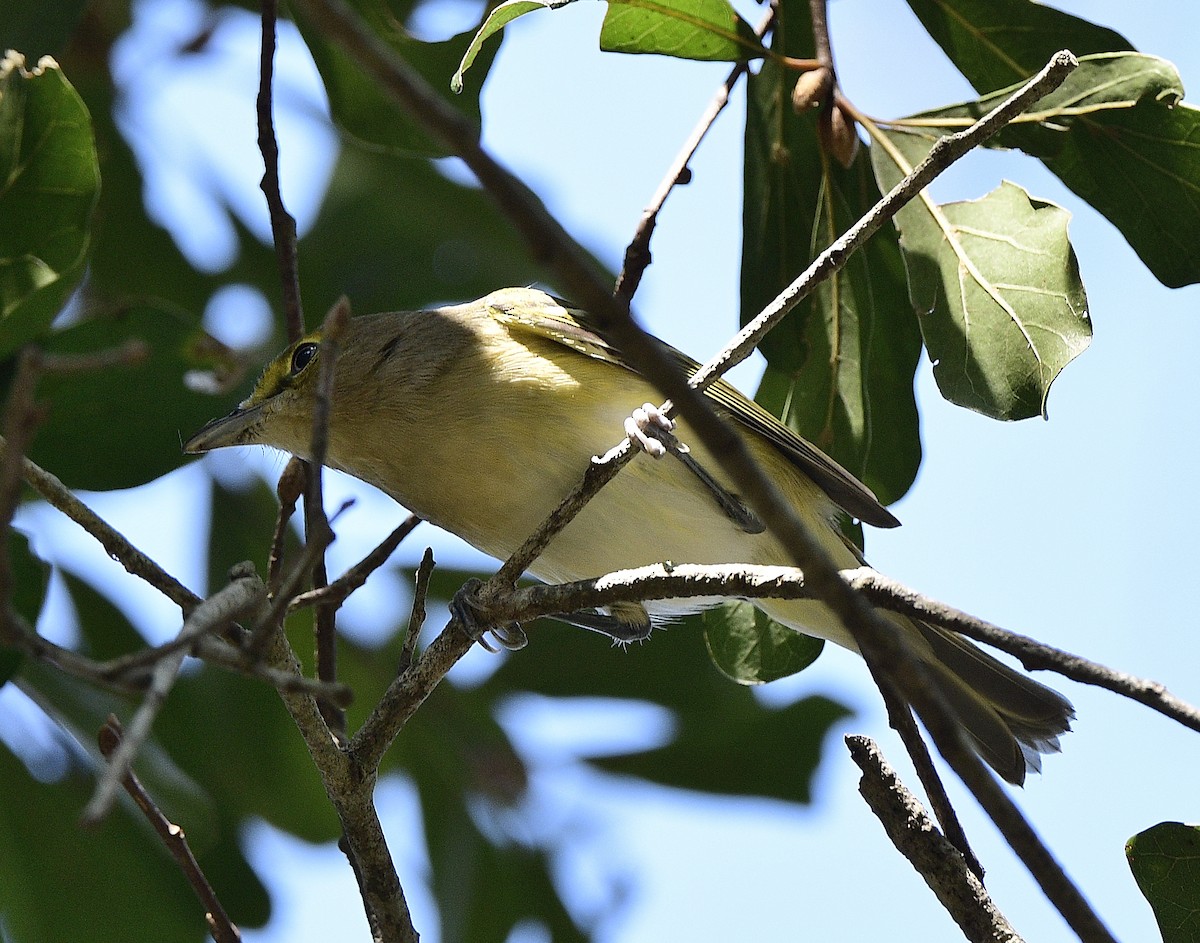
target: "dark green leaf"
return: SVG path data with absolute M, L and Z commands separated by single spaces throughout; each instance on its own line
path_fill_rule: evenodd
M 679 714 L 677 734 L 669 745 L 642 753 L 592 760 L 596 765 L 613 772 L 639 777 L 665 785 L 717 794 L 762 796 L 791 802 L 806 803 L 811 801 L 811 781 L 820 760 L 823 740 L 833 725 L 850 714 L 843 706 L 822 696 L 808 697 L 779 710 L 769 710 L 745 701 L 734 704 L 710 705 L 708 710 L 696 709 Z
M 1033 0 L 909 0 L 909 5 L 929 33 L 977 91 L 985 93 L 1023 81 L 1043 68 L 1054 53 L 1067 47 L 1077 56 L 1133 49 L 1126 40 L 1117 33 Z
M 915 316 L 904 300 L 904 272 L 894 231 L 879 232 L 841 271 L 802 301 L 760 345 L 769 365 L 757 398 L 762 404 L 868 484 L 886 505 L 904 495 L 914 479 L 921 455 L 913 379 L 920 352 L 920 335 Z M 746 142 L 741 299 L 743 324 L 753 317 L 808 266 L 813 259 L 878 200 L 879 194 L 862 151 L 848 171 L 822 153 L 813 114 L 795 115 L 789 100 L 794 76 L 768 61 L 749 81 Z M 774 39 L 776 52 L 799 57 L 811 55 L 810 39 L 793 28 Z M 788 24 L 807 23 L 807 9 L 796 9 Z
M 91 219 L 100 187 L 99 171 L 88 113 L 81 99 L 53 62 L 28 72 L 15 54 L 0 63 L 0 181 L 0 217 L 6 221 L 0 228 L 0 358 L 45 331 L 81 277 L 89 241 Z
M 799 633 L 776 622 L 748 601 L 737 600 L 705 610 L 702 615 L 705 643 L 715 665 L 732 680 L 740 684 L 758 684 L 780 679 L 802 671 L 816 660 L 823 648 L 823 640 Z
M 1200 939 L 1200 827 L 1173 822 L 1162 822 L 1140 833 L 1126 843 L 1126 856 L 1139 888 L 1152 907 L 1165 943 L 1197 943 Z
M 11 573 L 12 585 L 11 603 L 14 610 L 32 626 L 36 624 L 43 605 L 50 574 L 50 566 L 34 554 L 25 533 L 10 527 L 8 531 L 8 560 Z
M 1040 158 L 1064 183 L 1113 222 L 1152 272 L 1165 284 L 1175 287 L 1200 281 L 1200 159 L 1193 144 L 1200 134 L 1200 111 L 1179 101 L 1184 89 L 1174 65 L 1154 56 L 1117 53 L 1085 57 L 1063 85 L 993 140 L 993 146 L 1016 146 Z M 924 123 L 946 120 L 940 131 L 949 131 L 991 109 L 1011 93 L 1011 87 L 972 102 L 955 105 L 913 116 Z
M 125 940 L 137 935 L 135 928 L 152 928 L 155 943 L 202 943 L 207 937 L 202 905 L 153 833 L 123 804 L 98 829 L 84 830 L 78 826 L 78 814 L 88 799 L 93 780 L 76 772 L 56 783 L 37 782 L 5 746 L 0 745 L 0 777 L 8 798 L 0 804 L 0 912 L 5 938 L 16 941 Z
M 31 629 L 35 628 L 44 600 L 50 573 L 50 566 L 35 555 L 30 547 L 27 535 L 9 526 L 7 538 L 7 561 L 11 583 L 11 604 L 13 611 L 22 617 Z M 17 674 L 23 663 L 25 655 L 21 649 L 0 644 L 0 688 Z
M 1063 367 L 1086 348 L 1092 336 L 1085 295 L 1073 250 L 1067 240 L 1067 212 L 1053 204 L 1033 199 L 1021 188 L 1006 182 L 988 196 L 976 201 L 939 205 L 924 191 L 895 216 L 908 271 L 909 291 L 942 394 L 952 402 L 996 418 L 1013 420 L 1045 413 L 1049 387 Z M 880 185 L 889 190 L 923 158 L 931 145 L 928 136 L 886 131 L 870 148 Z
M 503 836 L 505 820 L 512 821 L 514 813 L 498 805 L 475 803 L 468 809 L 468 792 L 445 789 L 444 784 L 418 779 L 432 874 L 432 883 L 441 918 L 441 939 L 451 943 L 509 939 L 518 923 L 533 921 L 545 927 L 554 943 L 586 940 L 590 937 L 575 924 L 559 897 L 551 878 L 549 856 L 545 849 Z M 489 817 L 486 836 L 475 816 Z
M 433 156 L 445 156 L 450 152 L 434 139 L 334 42 L 310 24 L 297 9 L 296 21 L 325 83 L 334 119 L 344 132 L 365 145 L 397 154 Z M 409 35 L 387 4 L 353 0 L 351 5 L 378 36 L 436 89 L 449 90 L 449 84 L 472 47 L 475 30 L 465 32 L 443 42 L 431 43 L 418 40 Z M 478 127 L 481 123 L 478 86 L 468 93 L 447 97 L 447 101 Z M 476 48 L 471 58 L 485 76 L 500 45 L 496 43 Z
M 692 60 L 741 61 L 767 54 L 753 30 L 726 0 L 610 0 L 600 35 L 601 49 L 612 52 L 661 54 Z
M 43 346 L 51 353 L 82 354 L 114 349 L 131 340 L 143 342 L 147 355 L 140 363 L 43 377 L 38 396 L 50 406 L 49 419 L 38 430 L 29 451 L 30 457 L 59 476 L 71 487 L 94 489 L 124 488 L 142 484 L 183 464 L 180 441 L 214 415 L 214 397 L 189 388 L 189 374 L 212 371 L 232 377 L 245 368 L 193 322 L 172 312 L 138 305 L 110 315 L 96 317 L 51 335 Z

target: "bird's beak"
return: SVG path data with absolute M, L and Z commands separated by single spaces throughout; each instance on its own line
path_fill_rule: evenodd
M 211 421 L 189 439 L 183 446 L 183 451 L 188 454 L 204 453 L 219 448 L 236 445 L 251 444 L 256 441 L 255 428 L 262 417 L 263 402 L 249 406 L 240 405 L 229 414 Z

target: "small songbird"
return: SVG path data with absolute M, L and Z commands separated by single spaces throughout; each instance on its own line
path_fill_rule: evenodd
M 785 565 L 791 558 L 747 506 L 684 421 L 670 434 L 670 422 L 640 404 L 654 402 L 657 393 L 590 324 L 587 314 L 537 289 L 500 290 L 472 303 L 423 311 L 379 314 L 349 319 L 335 364 L 326 463 L 376 486 L 416 514 L 495 557 L 507 558 L 577 483 L 592 456 L 608 447 L 631 415 L 630 437 L 659 459 L 637 456 L 549 545 L 530 570 L 545 582 L 571 581 L 656 563 Z M 948 631 L 888 613 L 926 665 L 959 722 L 984 760 L 1009 782 L 1022 784 L 1028 768 L 1038 769 L 1039 753 L 1055 751 L 1075 712 L 1065 698 Z M 840 569 L 861 566 L 863 557 L 837 526 L 844 514 L 881 528 L 899 523 L 855 477 L 723 380 L 706 391 Z M 184 445 L 187 453 L 237 445 L 268 445 L 305 458 L 309 455 L 321 338 L 319 333 L 302 338 L 268 364 L 251 395 L 229 415 L 209 423 Z M 626 640 L 647 635 L 652 616 L 702 607 L 715 599 L 618 605 L 601 612 L 567 614 L 566 619 Z M 855 649 L 852 636 L 836 616 L 819 601 L 755 599 L 753 604 L 787 627 Z M 682 369 L 695 370 L 695 362 L 671 348 Z

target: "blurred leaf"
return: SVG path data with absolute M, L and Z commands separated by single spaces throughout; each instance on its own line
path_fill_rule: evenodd
M 296 22 L 323 78 L 335 123 L 351 137 L 368 146 L 406 155 L 445 156 L 450 153 L 440 142 L 433 138 L 344 51 L 308 22 L 299 10 L 294 10 Z M 445 93 L 473 44 L 474 29 L 443 42 L 431 43 L 417 40 L 407 33 L 400 18 L 384 3 L 373 0 L 351 0 L 350 5 L 373 31 L 436 89 Z M 447 101 L 477 127 L 481 125 L 478 87 L 469 93 L 445 96 Z M 497 43 L 476 49 L 472 58 L 485 76 L 499 47 Z
M 96 204 L 101 181 L 87 108 L 54 62 L 26 72 L 19 57 L 9 57 L 0 64 L 0 181 L 0 217 L 8 221 L 0 230 L 0 358 L 45 331 L 81 277 L 88 246 L 92 212 Z
M 92 779 L 75 773 L 56 783 L 35 782 L 20 761 L 0 743 L 0 779 L 9 798 L 0 805 L 0 918 L 6 939 L 17 941 L 125 940 L 140 932 L 133 928 L 152 928 L 155 943 L 202 943 L 207 937 L 202 906 L 156 837 L 122 802 L 99 828 L 85 831 L 77 825 L 77 816 L 90 795 Z
M 31 3 L 26 0 L 0 0 L 0 50 L 18 49 L 30 61 L 37 61 L 42 55 L 58 55 L 78 23 L 86 5 L 86 0 L 57 0 L 45 3 Z
M 12 608 L 25 619 L 31 627 L 36 625 L 43 605 L 50 575 L 50 565 L 38 557 L 30 547 L 28 537 L 21 531 L 10 526 L 8 530 L 8 559 L 11 572 L 12 588 Z
M 1179 102 L 1184 90 L 1174 65 L 1151 55 L 1116 53 L 1085 57 L 1061 87 L 1040 101 L 1032 111 L 995 137 L 991 146 L 1018 147 L 1041 159 L 1071 189 L 1115 224 L 1154 275 L 1172 288 L 1200 280 L 1200 158 L 1193 143 L 1200 134 L 1200 110 Z M 1003 100 L 1016 88 L 1011 87 L 971 102 L 950 106 L 913 116 L 924 123 L 948 120 L 940 129 L 925 127 L 921 132 L 930 135 L 957 129 L 957 122 L 981 116 Z
M 823 640 L 802 634 L 777 623 L 748 601 L 735 600 L 707 609 L 702 614 L 705 644 L 715 665 L 732 680 L 740 684 L 754 685 L 769 682 L 798 673 L 814 662 L 824 648 Z
M 985 93 L 1023 81 L 1043 68 L 1055 53 L 1067 47 L 1077 56 L 1132 49 L 1127 40 L 1118 33 L 1032 0 L 908 0 L 910 7 L 928 32 L 977 91 Z
M 886 505 L 908 491 L 920 463 L 921 451 L 913 382 L 921 344 L 916 318 L 905 300 L 904 272 L 894 231 L 879 231 L 839 272 L 804 299 L 760 345 L 769 365 L 757 398 L 763 405 L 869 485 Z M 848 171 L 822 153 L 814 114 L 795 115 L 789 99 L 795 75 L 768 61 L 749 81 L 745 156 L 741 306 L 743 324 L 751 319 L 880 198 L 862 150 Z M 774 51 L 799 58 L 813 55 L 807 5 L 797 3 L 784 9 L 788 30 L 774 35 Z
M 645 701 L 664 706 L 676 713 L 677 735 L 671 743 L 656 750 L 594 760 L 601 768 L 680 788 L 726 794 L 753 795 L 807 803 L 811 776 L 818 763 L 823 739 L 831 724 L 848 713 L 845 707 L 823 698 L 810 698 L 780 710 L 767 709 L 746 687 L 732 684 L 713 664 L 705 645 L 699 617 L 656 631 L 646 643 L 627 649 L 612 647 L 601 636 L 553 623 L 530 633 L 530 646 L 509 656 L 480 690 L 498 698 L 502 692 L 527 691 L 556 697 L 606 697 Z
M 349 297 L 356 313 L 410 309 L 448 300 L 459 301 L 481 296 L 501 285 L 531 284 L 545 277 L 546 270 L 534 262 L 520 237 L 482 190 L 450 180 L 426 160 L 404 160 L 355 148 L 344 149 L 316 227 L 300 243 L 306 307 L 322 312 L 342 293 Z M 363 233 L 365 238 L 347 238 L 347 233 Z
M 980 200 L 938 206 L 925 190 L 901 210 L 895 218 L 908 271 L 909 295 L 919 318 L 940 391 L 948 400 L 995 418 L 1011 420 L 1044 414 L 1050 385 L 1064 367 L 1087 347 L 1091 334 L 1086 299 L 1074 254 L 1067 239 L 1068 213 L 1058 206 L 1031 198 L 1022 188 L 1007 182 Z M 928 137 L 886 130 L 870 147 L 876 174 L 882 188 L 889 189 L 923 159 L 930 146 Z
M 712 61 L 741 61 L 766 55 L 766 51 L 753 29 L 726 0 L 610 0 L 600 34 L 600 47 L 608 52 L 661 54 L 686 59 Z
M 1200 827 L 1173 822 L 1162 822 L 1136 835 L 1126 843 L 1126 857 L 1139 888 L 1152 907 L 1162 935 L 1163 943 L 1197 943 L 1200 939 Z
M 188 388 L 187 376 L 194 371 L 234 374 L 243 368 L 227 350 L 186 317 L 154 307 L 136 306 L 92 318 L 50 335 L 43 346 L 49 353 L 82 354 L 111 350 L 133 339 L 144 343 L 147 355 L 140 363 L 43 376 L 38 396 L 50 405 L 49 419 L 39 429 L 28 452 L 32 459 L 58 475 L 70 487 L 93 489 L 126 488 L 142 484 L 182 465 L 181 440 L 214 416 L 214 397 Z
M 534 921 L 543 925 L 554 942 L 586 941 L 590 937 L 577 926 L 565 908 L 551 879 L 549 857 L 544 849 L 510 839 L 497 843 L 494 826 L 488 838 L 476 823 L 463 793 L 441 789 L 418 781 L 431 866 L 433 891 L 441 919 L 440 939 L 448 943 L 471 943 L 475 941 L 508 939 L 519 922 Z M 497 818 L 493 825 L 502 827 L 503 811 L 496 808 Z M 476 813 L 486 815 L 490 808 L 486 806 Z
M 680 712 L 676 735 L 667 746 L 631 755 L 598 758 L 591 762 L 611 772 L 635 776 L 668 786 L 725 795 L 758 796 L 799 803 L 810 803 L 813 777 L 820 760 L 824 740 L 833 725 L 850 714 L 845 707 L 825 697 L 809 696 L 776 711 L 742 702 Z

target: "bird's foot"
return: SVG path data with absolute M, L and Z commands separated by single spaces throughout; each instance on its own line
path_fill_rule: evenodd
M 654 458 L 663 458 L 671 451 L 687 452 L 687 447 L 678 441 L 672 433 L 677 424 L 667 416 L 654 403 L 646 403 L 634 410 L 624 423 L 624 431 L 634 447 Z
M 449 605 L 452 616 L 458 619 L 469 636 L 487 650 L 494 653 L 500 650 L 492 645 L 489 635 L 500 648 L 513 651 L 523 648 L 529 643 L 527 637 L 518 623 L 491 624 L 485 620 L 486 611 L 478 596 L 483 584 L 481 580 L 472 578 L 466 581 L 455 594 Z

